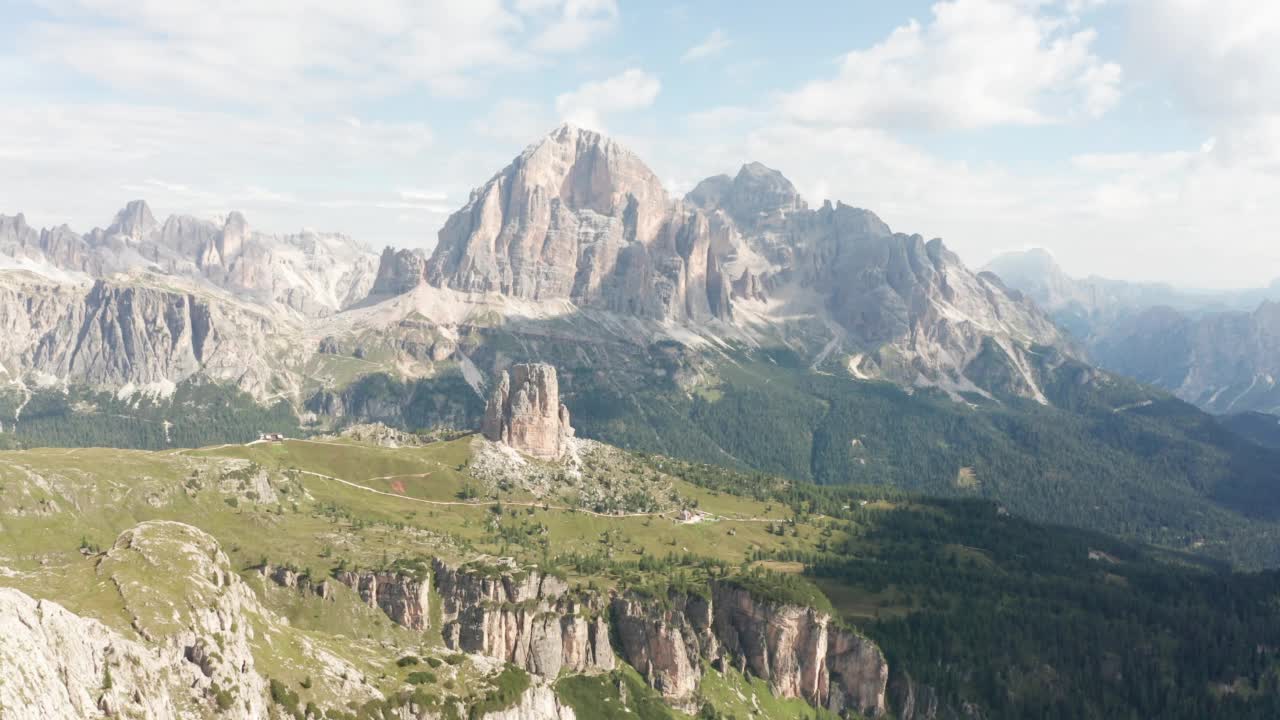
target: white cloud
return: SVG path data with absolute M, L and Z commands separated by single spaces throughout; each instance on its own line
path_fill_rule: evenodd
M 1132 0 L 1129 15 L 1135 43 L 1161 73 L 1171 78 L 1180 97 L 1197 112 L 1216 117 L 1280 112 L 1280 4 L 1250 0 Z
M 401 189 L 396 193 L 400 198 L 406 201 L 425 202 L 442 202 L 448 199 L 448 194 L 443 191 L 415 189 Z
M 248 119 L 227 113 L 117 104 L 58 104 L 20 99 L 25 112 L 0 114 L 0 155 L 6 155 L 6 173 L 0 175 L 1 212 L 25 212 L 33 224 L 71 224 L 82 231 L 106 223 L 127 200 L 142 197 L 161 210 L 208 216 L 232 209 L 243 210 L 256 227 L 279 232 L 294 230 L 304 225 L 340 231 L 377 244 L 424 245 L 433 239 L 442 212 L 450 205 L 445 188 L 458 168 L 448 150 L 435 147 L 430 129 L 415 123 L 349 122 L 344 120 Z M 424 211 L 416 227 L 393 223 L 381 205 Z M 38 153 L 5 153 L 10 148 L 39 147 Z
M 1056 4 L 1032 0 L 948 0 L 932 6 L 932 20 L 925 26 L 912 19 L 875 46 L 845 54 L 835 78 L 812 82 L 782 98 L 782 106 L 791 119 L 815 124 L 890 127 L 902 125 L 935 128 L 972 128 L 1005 125 L 1038 125 L 1076 116 L 1099 116 L 1119 98 L 1120 66 L 1102 61 L 1092 50 L 1096 32 L 1079 28 L 1069 10 L 1064 16 Z
M 535 49 L 550 52 L 563 52 L 579 49 L 608 34 L 615 26 L 619 16 L 616 0 L 520 0 L 516 5 L 532 15 L 552 11 L 556 14 L 534 39 L 532 44 Z
M 688 49 L 681 57 L 681 62 L 690 62 L 707 58 L 722 52 L 730 45 L 730 39 L 721 29 L 717 28 L 712 31 L 708 37 L 698 44 Z
M 380 97 L 423 89 L 445 95 L 474 92 L 476 80 L 493 71 L 526 68 L 537 60 L 537 53 L 578 49 L 608 31 L 619 15 L 614 0 L 521 1 L 511 8 L 502 0 L 367 0 L 357 3 L 294 0 L 211 2 L 200 0 L 43 0 L 49 19 L 30 24 L 14 35 L 25 58 L 51 66 L 68 68 L 115 89 L 168 101 L 178 97 L 200 97 L 253 108 L 265 104 L 277 108 L 339 105 L 359 98 Z
M 562 119 L 587 128 L 598 130 L 603 129 L 603 120 L 606 115 L 617 112 L 646 108 L 653 104 L 661 89 L 661 84 L 657 77 L 642 70 L 633 68 L 602 81 L 584 83 L 575 91 L 559 95 L 556 100 L 556 108 Z

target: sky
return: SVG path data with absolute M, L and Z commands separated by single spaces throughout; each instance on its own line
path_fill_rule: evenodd
M 0 0 L 0 88 L 7 105 L 0 118 L 0 214 L 23 212 L 34 226 L 104 227 L 128 200 L 144 197 L 156 212 L 213 216 L 240 209 L 260 231 L 290 232 L 305 228 L 346 233 L 369 245 L 432 247 L 445 218 L 526 146 L 565 120 L 607 133 L 637 152 L 678 196 L 702 179 L 758 160 L 785 173 L 813 206 L 828 198 L 875 211 L 897 231 L 941 238 L 975 268 L 1003 251 L 1047 247 L 1069 273 L 1223 288 L 1263 285 L 1280 275 L 1280 5 L 1246 0 L 982 0 L 813 2 L 617 0 L 363 0 L 359 3 L 264 0 Z

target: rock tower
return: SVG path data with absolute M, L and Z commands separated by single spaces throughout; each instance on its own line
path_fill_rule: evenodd
M 554 366 L 542 363 L 513 365 L 509 371 L 504 371 L 487 404 L 482 429 L 484 436 L 492 441 L 501 442 L 519 451 L 541 459 L 558 459 L 563 454 L 566 438 L 571 437 L 574 431 L 570 424 L 569 411 L 559 400 L 557 375 Z

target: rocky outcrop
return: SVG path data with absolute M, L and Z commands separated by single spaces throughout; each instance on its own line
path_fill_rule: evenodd
M 456 568 L 438 560 L 433 564 L 442 605 L 442 634 L 446 645 L 453 650 L 478 654 L 510 662 L 532 673 L 548 678 L 556 678 L 562 670 L 577 673 L 608 671 L 614 668 L 614 654 L 610 643 L 608 627 L 597 606 L 570 593 L 565 581 L 535 570 L 519 569 L 509 564 L 490 566 L 478 563 Z
M 108 552 L 88 558 L 100 589 L 112 600 L 103 616 L 118 627 L 80 616 L 50 601 L 34 599 L 15 589 L 0 588 L 0 703 L 0 716 L 17 720 L 77 719 L 106 717 L 172 719 L 214 716 L 236 720 L 276 717 L 255 652 L 276 653 L 288 646 L 300 652 L 314 686 L 344 703 L 383 699 L 355 666 L 300 634 L 293 633 L 288 622 L 266 609 L 236 572 L 215 539 L 197 528 L 179 522 L 149 521 L 122 532 Z
M 427 259 L 420 250 L 408 249 L 397 250 L 387 246 L 383 251 L 379 262 L 376 277 L 369 292 L 369 300 L 382 299 L 409 292 L 424 282 Z
M 886 688 L 888 680 L 888 665 L 881 650 L 871 641 L 836 624 L 830 615 L 813 609 L 760 600 L 746 590 L 729 583 L 714 583 L 713 587 L 714 631 L 725 652 L 739 667 L 768 680 L 771 690 L 779 696 L 802 698 L 812 705 L 840 713 L 848 710 L 874 717 L 883 715 L 886 710 Z
M 546 683 L 539 683 L 532 686 L 522 694 L 517 703 L 512 707 L 486 713 L 482 716 L 482 720 L 577 720 L 577 716 L 571 707 L 560 702 L 551 686 Z
M 766 297 L 763 284 L 758 275 L 745 268 L 739 277 L 732 282 L 732 292 L 734 297 L 759 301 L 766 301 Z
M 641 674 L 672 705 L 690 712 L 696 711 L 697 692 L 700 686 L 703 659 L 718 659 L 721 655 L 719 643 L 713 633 L 712 603 L 709 597 L 671 593 L 663 603 L 654 598 L 628 595 L 614 599 L 611 606 L 613 622 L 619 642 L 619 654 Z
M 328 600 L 333 600 L 334 596 L 328 580 L 318 580 L 287 566 L 281 566 L 266 564 L 259 568 L 259 573 L 266 579 L 270 580 L 280 587 L 296 591 L 301 594 L 313 596 Z
M 371 607 L 379 608 L 396 623 L 414 630 L 424 630 L 430 625 L 430 572 L 425 572 L 412 575 L 385 571 L 358 571 L 340 571 L 335 574 L 335 579 L 356 591 L 364 602 Z
M 95 620 L 83 618 L 50 601 L 34 599 L 15 589 L 0 588 L 0 669 L 6 682 L 0 683 L 0 705 L 5 717 L 17 720 L 73 720 L 105 716 L 163 718 L 178 718 L 167 666 L 162 656 L 141 644 L 129 640 Z
M 660 599 L 629 595 L 613 599 L 612 612 L 621 656 L 673 705 L 688 710 L 695 709 L 703 660 L 719 666 L 727 664 L 766 680 L 778 696 L 804 699 L 807 703 L 839 713 L 850 711 L 877 718 L 886 712 L 887 662 L 876 644 L 849 630 L 838 626 L 828 614 L 809 608 L 763 601 L 730 582 L 712 583 L 710 597 L 674 593 Z
M 566 439 L 574 434 L 566 405 L 560 403 L 556 368 L 546 364 L 531 364 L 516 364 L 502 374 L 487 404 L 482 429 L 484 436 L 493 441 L 503 443 L 517 450 L 541 459 L 557 459 L 563 454 Z
M 158 653 L 167 666 L 179 668 L 192 679 L 185 680 L 204 697 L 211 697 L 217 688 L 230 693 L 235 707 L 244 709 L 241 717 L 265 717 L 267 681 L 257 672 L 252 644 L 256 634 L 250 617 L 266 615 L 252 590 L 239 579 L 215 539 L 202 531 L 179 522 L 147 521 L 121 534 L 97 566 L 98 575 L 114 585 L 130 616 L 133 629 Z

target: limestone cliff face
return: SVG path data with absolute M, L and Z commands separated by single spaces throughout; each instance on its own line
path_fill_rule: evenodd
M 718 272 L 718 260 L 710 250 L 710 232 L 704 216 L 670 199 L 656 175 L 628 150 L 599 134 L 564 125 L 530 148 L 482 187 L 473 192 L 467 205 L 448 219 L 427 268 L 427 280 L 436 286 L 475 292 L 495 292 L 526 299 L 568 299 L 583 307 L 597 307 L 657 319 L 706 319 L 724 311 L 708 283 L 709 273 Z
M 415 630 L 424 630 L 430 625 L 430 573 L 425 573 L 421 578 L 398 573 L 366 571 L 340 571 L 335 576 L 338 581 L 357 591 L 363 601 L 371 607 L 379 608 L 396 623 Z
M 334 600 L 331 586 L 327 580 L 319 581 L 285 566 L 275 566 L 268 564 L 259 568 L 260 574 L 265 578 L 284 588 L 294 590 L 302 594 L 308 594 L 328 600 Z
M 717 659 L 721 655 L 719 642 L 712 631 L 713 618 L 710 598 L 671 593 L 667 603 L 658 603 L 651 599 L 631 595 L 615 598 L 612 603 L 612 615 L 619 643 L 619 653 L 672 705 L 691 712 L 696 711 L 696 698 L 702 674 L 701 662 L 704 658 Z
M 560 403 L 556 368 L 546 364 L 532 364 L 518 364 L 503 372 L 487 404 L 482 429 L 484 436 L 492 441 L 501 442 L 517 450 L 542 459 L 554 459 L 562 456 L 565 439 L 573 435 L 568 409 Z
M 1033 346 L 1054 346 L 1070 355 L 1077 351 L 1044 313 L 1018 293 L 1007 289 L 996 278 L 973 273 L 939 240 L 894 232 L 874 213 L 839 203 L 809 209 L 786 178 L 776 171 L 751 162 L 733 178 L 718 176 L 702 182 L 686 197 L 717 225 L 722 266 L 733 279 L 732 298 L 758 300 L 781 299 L 760 311 L 766 319 L 774 308 L 789 315 L 807 306 L 831 331 L 814 359 L 846 358 L 850 373 L 860 377 L 879 377 L 905 385 L 935 385 L 949 391 L 1021 396 L 1044 402 L 1042 373 Z
M 710 598 L 674 594 L 661 603 L 631 595 L 614 599 L 612 607 L 621 656 L 635 667 L 671 704 L 684 709 L 693 708 L 700 683 L 702 659 L 717 664 L 727 663 L 768 681 L 772 692 L 783 697 L 801 698 L 812 705 L 840 713 L 852 711 L 876 718 L 886 712 L 887 662 L 876 644 L 846 629 L 836 627 L 829 615 L 809 608 L 762 601 L 730 583 L 713 583 Z
M 73 384 L 116 388 L 132 384 L 138 386 L 181 382 L 199 373 L 211 379 L 230 383 L 254 394 L 264 394 L 279 378 L 278 358 L 289 351 L 279 333 L 284 322 L 255 307 L 150 284 L 98 281 L 90 287 L 26 280 L 0 284 L 0 325 L 11 331 L 0 345 L 0 361 L 12 377 L 33 373 Z
M 768 681 L 774 693 L 781 696 L 802 698 L 812 705 L 839 713 L 849 710 L 874 717 L 885 713 L 888 666 L 883 654 L 873 642 L 835 624 L 830 616 L 813 609 L 762 601 L 747 591 L 729 584 L 713 584 L 714 631 L 724 650 L 739 666 Z
M 169 669 L 158 655 L 141 644 L 129 640 L 96 621 L 76 615 L 55 603 L 34 599 L 17 590 L 0 587 L 0 664 L 7 682 L 0 683 L 0 708 L 16 720 L 74 720 L 111 714 L 153 718 L 177 718 L 177 705 L 171 693 Z M 103 688 L 108 671 L 112 680 L 110 688 Z
M 970 703 L 962 703 L 958 707 L 954 707 L 942 700 L 934 688 L 917 682 L 906 672 L 896 673 L 890 685 L 890 692 L 893 706 L 899 720 L 982 720 L 986 716 L 979 707 Z
M 542 677 L 555 678 L 562 670 L 577 673 L 613 670 L 615 661 L 607 624 L 596 610 L 570 594 L 563 580 L 535 571 L 524 571 L 509 567 L 451 566 L 438 560 L 434 564 L 437 586 L 442 603 L 442 632 L 446 645 L 453 650 L 483 655 L 510 662 Z

